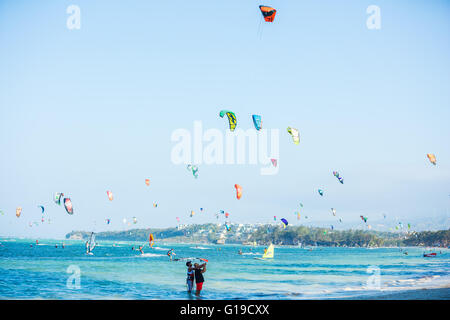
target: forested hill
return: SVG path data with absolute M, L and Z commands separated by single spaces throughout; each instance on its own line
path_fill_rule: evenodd
M 414 232 L 386 232 L 362 230 L 333 230 L 322 228 L 299 226 L 289 226 L 285 228 L 273 224 L 257 225 L 229 224 L 229 230 L 222 224 L 204 224 L 200 225 L 181 225 L 177 227 L 161 229 L 153 228 L 100 232 L 96 233 L 97 240 L 125 241 L 148 241 L 151 232 L 156 241 L 160 240 L 189 243 L 214 243 L 221 244 L 225 243 L 248 244 L 258 244 L 265 245 L 269 243 L 280 245 L 301 245 L 342 246 L 376 247 L 383 246 L 435 246 L 448 247 L 450 243 L 450 230 Z M 87 239 L 92 232 L 78 231 L 73 231 L 66 235 L 66 239 Z

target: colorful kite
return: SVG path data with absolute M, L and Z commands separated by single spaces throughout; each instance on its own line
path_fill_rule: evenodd
M 436 158 L 434 154 L 427 154 L 427 156 L 430 162 L 434 165 L 436 165 Z
M 222 119 L 225 116 L 223 115 L 227 115 L 229 122 L 229 127 L 230 131 L 234 131 L 237 125 L 237 120 L 235 115 L 232 111 L 226 110 L 222 110 L 219 115 Z
M 300 140 L 299 132 L 298 130 L 294 128 L 288 127 L 287 129 L 288 133 L 292 136 L 293 142 L 297 145 L 299 144 Z
M 276 14 L 276 10 L 274 8 L 267 6 L 260 5 L 259 7 L 262 14 L 266 22 L 273 22 Z
M 54 200 L 56 204 L 60 205 L 61 203 L 61 198 L 65 195 L 62 193 L 55 193 Z
M 236 192 L 236 196 L 238 200 L 241 198 L 242 194 L 242 187 L 240 185 L 236 184 L 235 183 Z
M 260 115 L 252 115 L 253 122 L 256 129 L 257 131 L 261 130 L 262 126 L 262 122 L 261 117 Z
M 64 205 L 66 210 L 68 214 L 73 215 L 73 208 L 72 203 L 70 199 L 71 198 L 64 198 Z

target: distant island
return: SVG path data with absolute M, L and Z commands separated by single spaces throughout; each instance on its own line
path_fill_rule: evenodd
M 257 245 L 266 245 L 270 243 L 277 245 L 351 247 L 387 247 L 410 246 L 446 247 L 450 246 L 450 230 L 411 232 L 390 232 L 355 230 L 331 230 L 326 228 L 297 226 L 290 226 L 286 228 L 273 224 L 258 225 L 246 224 L 228 224 L 229 230 L 226 229 L 224 224 L 180 225 L 174 228 L 156 229 L 158 228 L 135 229 L 120 231 L 97 232 L 95 237 L 99 240 L 122 241 L 147 241 L 151 232 L 156 240 L 162 240 L 175 243 L 199 243 Z M 87 240 L 92 232 L 81 231 L 72 231 L 66 235 L 66 239 Z

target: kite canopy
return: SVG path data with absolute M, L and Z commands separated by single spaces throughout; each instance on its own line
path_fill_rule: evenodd
M 260 115 L 252 115 L 253 122 L 256 129 L 257 131 L 261 130 L 262 126 L 262 122 L 261 117 Z
M 73 208 L 70 198 L 64 198 L 64 205 L 66 210 L 68 214 L 73 215 Z
M 106 192 L 109 200 L 112 201 L 113 199 L 113 195 L 111 191 L 108 191 Z
M 292 136 L 293 142 L 297 145 L 299 144 L 300 140 L 299 132 L 298 130 L 294 128 L 288 127 L 287 129 L 288 133 Z
M 336 209 L 332 208 L 331 209 L 333 216 L 337 215 L 336 214 Z
M 288 224 L 288 221 L 286 219 L 282 218 L 281 221 L 283 222 L 284 226 L 284 228 L 286 228 Z
M 318 189 L 318 194 L 319 192 L 320 196 L 323 196 L 323 190 L 322 189 Z
M 188 164 L 187 166 L 187 170 L 192 171 L 193 176 L 196 178 L 198 178 L 198 167 L 194 165 Z
M 45 210 L 43 206 L 39 206 L 37 207 L 41 208 L 42 212 L 42 214 L 43 214 Z
M 232 111 L 226 110 L 221 110 L 219 115 L 222 119 L 225 116 L 223 115 L 227 115 L 229 122 L 229 127 L 230 131 L 234 131 L 237 125 L 237 120 L 235 115 Z
M 344 182 L 343 179 L 339 174 L 339 172 L 335 171 L 333 171 L 333 175 L 338 179 L 341 184 L 345 183 Z
M 430 162 L 434 165 L 436 165 L 436 158 L 434 154 L 427 154 L 427 156 Z
M 242 187 L 240 185 L 236 184 L 235 183 L 236 192 L 236 196 L 238 200 L 241 198 L 242 194 Z
M 361 215 L 360 218 L 366 223 L 368 218 Z
M 277 167 L 277 159 L 271 159 L 271 161 L 274 167 Z
M 266 6 L 260 5 L 259 7 L 263 16 L 265 21 L 268 22 L 273 22 L 276 14 L 276 10 L 274 8 Z
M 55 203 L 59 205 L 61 204 L 61 199 L 63 195 L 64 197 L 64 194 L 62 193 L 55 193 L 54 199 Z
M 19 218 L 21 214 L 22 210 L 22 207 L 17 207 L 16 210 L 16 217 Z
M 145 179 L 145 183 L 148 187 L 150 183 L 150 180 L 149 179 Z

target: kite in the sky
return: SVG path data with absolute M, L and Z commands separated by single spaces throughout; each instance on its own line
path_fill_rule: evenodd
M 230 131 L 234 131 L 237 125 L 237 120 L 235 115 L 232 111 L 226 110 L 221 110 L 219 115 L 222 119 L 225 116 L 223 115 L 227 115 L 229 123 L 229 127 Z
M 21 214 L 22 210 L 22 207 L 17 207 L 16 210 L 16 217 L 19 218 Z
M 242 194 L 242 187 L 240 185 L 236 184 L 235 183 L 236 192 L 236 196 L 238 200 L 241 198 Z
M 340 178 L 339 172 L 335 171 L 333 171 L 333 175 L 338 179 L 341 184 L 345 183 L 344 182 L 343 178 L 341 176 Z
M 70 198 L 64 198 L 64 205 L 66 210 L 68 214 L 72 215 L 73 213 L 73 208 Z
M 150 183 L 150 179 L 145 179 L 145 183 L 148 187 Z
M 367 220 L 368 218 L 361 215 L 360 217 L 366 224 L 367 222 Z
M 274 167 L 277 167 L 277 159 L 271 159 L 271 161 Z
M 54 199 L 55 203 L 59 205 L 61 204 L 61 199 L 63 195 L 64 197 L 64 194 L 62 193 L 55 193 Z
M 262 14 L 266 22 L 273 22 L 276 14 L 276 10 L 274 8 L 267 6 L 260 5 L 259 7 Z
M 288 127 L 287 129 L 288 133 L 292 136 L 293 142 L 297 145 L 299 144 L 300 140 L 299 132 L 298 130 L 294 128 Z
M 288 221 L 286 219 L 282 218 L 281 220 L 283 223 L 284 228 L 286 228 L 288 224 Z
M 261 117 L 260 115 L 252 115 L 253 122 L 256 129 L 257 131 L 261 130 L 262 126 L 262 122 Z
M 192 172 L 193 176 L 196 178 L 198 178 L 198 167 L 194 165 L 189 164 L 188 166 L 187 164 L 187 170 Z
M 434 154 L 427 154 L 427 156 L 430 162 L 434 165 L 436 165 L 436 158 Z
M 112 201 L 113 199 L 113 195 L 111 191 L 106 191 L 107 195 L 109 200 Z
M 322 189 L 318 189 L 318 194 L 319 192 L 320 196 L 323 196 L 323 190 Z
M 333 216 L 336 216 L 336 209 L 332 208 L 331 209 Z
M 43 206 L 39 206 L 37 207 L 41 208 L 42 214 L 43 214 L 45 210 Z

